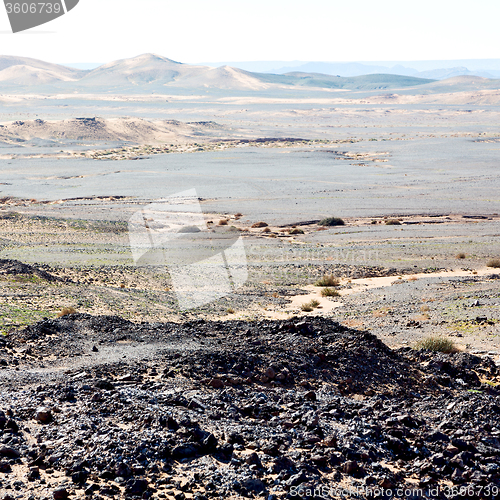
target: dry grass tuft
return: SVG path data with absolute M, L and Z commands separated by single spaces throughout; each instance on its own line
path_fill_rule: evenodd
M 57 317 L 61 317 L 77 313 L 76 309 L 72 307 L 64 307 L 58 314 L 57 312 Z
M 464 259 L 466 258 L 466 254 L 463 252 L 458 253 L 455 257 L 457 259 Z
M 340 293 L 336 290 L 332 288 L 328 287 L 321 289 L 321 293 L 322 297 L 339 297 L 340 295 Z
M 339 286 L 340 282 L 338 278 L 337 278 L 332 275 L 324 275 L 323 277 L 318 280 L 315 284 L 315 286 L 330 287 L 334 286 L 335 287 Z
M 385 317 L 393 311 L 388 307 L 386 307 L 376 310 L 373 311 L 372 314 L 375 317 Z
M 427 296 L 429 297 L 424 297 L 420 300 L 425 303 L 426 302 L 435 302 L 437 299 L 435 297 L 431 297 Z
M 500 268 L 500 259 L 492 259 L 487 263 L 487 267 L 496 268 Z
M 457 348 L 452 340 L 444 337 L 432 336 L 421 340 L 416 344 L 415 348 L 421 350 L 427 350 L 445 353 L 453 353 L 458 352 L 458 348 Z
M 424 313 L 420 314 L 412 315 L 411 320 L 421 322 L 427 321 L 431 318 L 430 317 L 427 313 Z
M 346 326 L 350 328 L 354 328 L 358 329 L 363 327 L 364 325 L 363 321 L 355 319 L 347 319 L 342 323 Z
M 314 308 L 318 307 L 321 304 L 316 299 L 312 299 L 312 300 L 308 302 L 301 305 L 301 310 L 305 312 L 310 312 L 314 310 Z
M 396 219 L 387 219 L 385 222 L 386 225 L 401 225 L 400 221 Z
M 220 219 L 218 223 L 219 226 L 226 225 L 228 225 L 228 221 L 225 219 Z
M 260 221 L 251 225 L 251 228 L 263 228 L 268 226 L 268 224 L 266 222 Z
M 289 233 L 291 235 L 304 234 L 304 232 L 303 230 L 298 228 L 296 228 L 292 229 Z

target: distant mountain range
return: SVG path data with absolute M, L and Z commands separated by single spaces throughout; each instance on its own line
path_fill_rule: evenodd
M 211 66 L 230 65 L 248 71 L 281 74 L 292 72 L 300 72 L 319 73 L 347 77 L 374 74 L 393 74 L 423 78 L 438 79 L 444 79 L 459 76 L 473 75 L 488 78 L 500 78 L 500 59 L 468 59 L 466 60 L 418 61 L 368 62 L 337 62 L 263 61 L 212 63 L 204 63 Z
M 487 71 L 482 70 L 474 72 L 463 66 L 432 69 L 424 71 L 419 71 L 399 64 L 391 67 L 368 65 L 357 63 L 307 63 L 298 67 L 286 67 L 280 68 L 274 73 L 288 73 L 292 71 L 309 72 L 320 72 L 326 74 L 342 76 L 356 76 L 385 73 L 419 78 L 440 80 L 450 78 L 457 76 L 467 76 L 471 75 L 492 78 L 500 77 L 500 71 L 491 70 Z
M 63 89 L 70 91 L 124 91 L 140 89 L 146 91 L 163 93 L 168 88 L 197 89 L 228 89 L 249 91 L 299 87 L 327 89 L 361 89 L 365 90 L 401 88 L 422 85 L 434 80 L 401 75 L 376 74 L 353 77 L 341 77 L 319 73 L 299 72 L 294 71 L 285 74 L 257 73 L 228 66 L 215 67 L 183 64 L 155 54 L 144 54 L 133 58 L 115 61 L 90 70 L 80 70 L 29 58 L 6 56 L 0 56 L 0 89 L 20 91 L 34 87 L 41 87 Z
M 205 91 L 209 90 L 266 91 L 305 88 L 312 90 L 361 90 L 365 91 L 413 88 L 422 86 L 432 92 L 434 82 L 443 78 L 451 78 L 467 72 L 466 68 L 436 69 L 418 73 L 419 76 L 388 73 L 387 68 L 379 66 L 365 66 L 360 63 L 342 63 L 343 73 L 354 73 L 366 70 L 366 74 L 351 76 L 340 76 L 328 73 L 340 67 L 331 63 L 308 63 L 298 67 L 285 68 L 294 70 L 283 73 L 255 72 L 226 65 L 218 67 L 185 64 L 154 54 L 145 54 L 132 58 L 111 62 L 90 70 L 77 69 L 29 58 L 8 56 L 0 56 L 0 91 L 17 92 L 49 92 L 57 91 L 68 92 L 131 92 L 166 93 L 172 91 Z M 478 84 L 483 88 L 500 88 L 499 82 L 474 76 L 473 80 L 459 80 L 468 88 Z M 401 74 L 409 69 L 401 66 Z M 458 82 L 452 81 L 451 85 L 456 86 Z

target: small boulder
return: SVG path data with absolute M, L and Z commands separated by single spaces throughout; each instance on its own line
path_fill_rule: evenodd
M 35 419 L 39 422 L 43 424 L 47 424 L 51 422 L 53 418 L 51 410 L 47 408 L 39 408 L 36 412 Z
M 343 472 L 347 474 L 354 474 L 358 469 L 358 463 L 355 461 L 348 461 L 344 464 L 343 468 Z
M 224 387 L 224 383 L 221 379 L 215 378 L 214 378 L 210 380 L 209 384 L 211 387 L 216 389 L 220 389 Z
M 20 457 L 20 452 L 16 449 L 12 447 L 6 446 L 1 446 L 0 449 L 0 457 L 3 457 L 12 459 L 16 459 Z
M 146 480 L 142 479 L 132 479 L 127 482 L 125 493 L 129 495 L 140 495 L 144 493 L 147 489 L 148 487 L 148 483 Z
M 178 460 L 187 458 L 191 458 L 197 455 L 200 448 L 199 444 L 193 443 L 186 443 L 177 446 L 173 449 L 171 453 L 173 458 Z
M 54 490 L 53 495 L 53 499 L 56 500 L 66 500 L 69 498 L 69 494 L 68 491 L 64 488 L 60 488 L 56 490 Z
M 253 452 L 247 456 L 245 461 L 247 465 L 255 465 L 260 468 L 262 467 L 262 464 L 258 454 L 255 452 Z

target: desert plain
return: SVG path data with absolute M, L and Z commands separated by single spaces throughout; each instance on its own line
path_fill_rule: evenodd
M 168 59 L 147 55 L 79 75 L 42 67 L 34 74 L 12 69 L 0 90 L 0 429 L 0 488 L 5 498 L 270 498 L 498 498 L 500 485 L 499 371 L 500 359 L 500 204 L 499 155 L 500 81 L 471 76 L 425 82 L 379 79 L 357 81 L 303 84 L 304 76 L 278 80 L 228 68 L 212 71 L 179 67 Z M 196 262 L 207 244 L 190 227 L 178 248 L 159 262 L 136 262 L 130 220 L 149 207 L 189 190 L 195 198 L 205 234 L 241 244 L 236 266 L 245 277 L 220 296 L 192 307 L 182 307 L 169 258 Z M 164 75 L 177 71 L 170 81 L 149 80 L 144 74 Z M 430 340 L 444 343 L 445 349 L 429 350 Z

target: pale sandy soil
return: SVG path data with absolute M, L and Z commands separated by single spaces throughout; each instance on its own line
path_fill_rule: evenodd
M 314 314 L 318 314 L 322 315 L 327 314 L 340 307 L 345 307 L 345 304 L 341 301 L 342 297 L 350 295 L 360 295 L 372 289 L 382 289 L 405 282 L 417 281 L 420 278 L 435 278 L 476 277 L 486 276 L 492 274 L 492 269 L 486 267 L 481 269 L 472 271 L 457 270 L 411 274 L 406 274 L 404 276 L 386 276 L 367 278 L 356 278 L 352 279 L 348 278 L 339 279 L 339 287 L 347 286 L 349 288 L 341 289 L 333 288 L 337 290 L 339 297 L 337 298 L 323 297 L 321 293 L 324 287 L 313 285 L 307 285 L 301 288 L 302 291 L 308 291 L 305 295 L 301 294 L 291 297 L 290 303 L 281 312 L 265 310 L 262 315 L 275 319 L 284 319 L 293 315 L 309 314 L 301 310 L 301 306 L 313 300 L 317 301 L 320 304 L 314 308 Z

